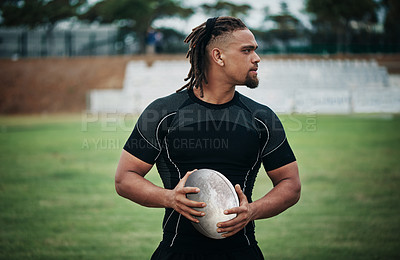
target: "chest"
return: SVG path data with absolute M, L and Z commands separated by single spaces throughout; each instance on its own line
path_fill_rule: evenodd
M 227 120 L 227 118 L 214 119 L 212 120 L 194 120 L 176 121 L 168 130 L 165 140 L 165 146 L 171 159 L 181 164 L 192 163 L 199 167 L 210 167 L 210 165 L 217 165 L 236 166 L 240 168 L 249 168 L 257 160 L 260 147 L 260 141 L 259 134 L 250 121 L 246 122 L 243 120 Z

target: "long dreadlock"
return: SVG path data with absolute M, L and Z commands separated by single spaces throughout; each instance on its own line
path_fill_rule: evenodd
M 192 30 L 192 32 L 185 38 L 184 42 L 189 43 L 189 49 L 186 56 L 190 60 L 191 67 L 187 76 L 184 80 L 189 82 L 175 92 L 179 92 L 186 88 L 192 89 L 194 88 L 200 88 L 200 94 L 203 98 L 203 83 L 208 84 L 208 81 L 205 73 L 207 60 L 206 49 L 207 45 L 219 36 L 241 29 L 247 28 L 245 24 L 240 19 L 232 17 L 213 17 L 215 18 L 210 18 L 205 22 Z

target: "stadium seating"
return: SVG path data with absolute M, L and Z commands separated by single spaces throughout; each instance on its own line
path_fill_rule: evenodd
M 400 87 L 391 85 L 386 68 L 379 66 L 375 60 L 338 60 L 320 59 L 306 60 L 294 59 L 290 60 L 266 59 L 259 64 L 259 74 L 260 84 L 258 88 L 253 90 L 239 86 L 237 90 L 261 103 L 266 104 L 279 113 L 376 113 L 400 113 Z M 190 68 L 188 61 L 170 60 L 172 61 L 155 61 L 150 67 L 143 61 L 130 61 L 126 68 L 124 85 L 122 90 L 96 90 L 91 92 L 89 96 L 89 112 L 140 113 L 148 104 L 157 98 L 173 93 L 184 84 L 184 80 Z

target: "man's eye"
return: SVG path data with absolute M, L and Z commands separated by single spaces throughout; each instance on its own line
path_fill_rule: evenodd
M 250 53 L 251 50 L 250 49 L 246 49 L 244 50 L 243 51 L 243 52 L 248 53 Z

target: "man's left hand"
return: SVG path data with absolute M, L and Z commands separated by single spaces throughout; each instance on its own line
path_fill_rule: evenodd
M 228 221 L 218 223 L 217 226 L 218 227 L 217 232 L 221 233 L 228 232 L 222 235 L 224 237 L 228 237 L 232 236 L 244 228 L 252 219 L 252 214 L 250 205 L 245 194 L 243 193 L 239 184 L 235 185 L 235 189 L 238 195 L 240 203 L 238 207 L 232 208 L 224 211 L 224 214 L 228 215 L 229 214 L 237 214 L 236 217 Z

